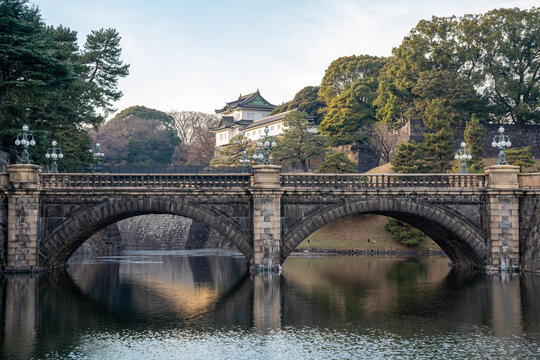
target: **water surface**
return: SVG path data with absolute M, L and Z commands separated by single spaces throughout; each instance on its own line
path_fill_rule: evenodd
M 234 252 L 197 251 L 145 252 L 115 256 L 73 260 L 67 272 L 46 274 L 39 277 L 16 276 L 2 278 L 0 317 L 1 358 L 10 359 L 262 359 L 441 358 L 514 359 L 539 358 L 540 351 L 540 275 L 495 275 L 450 269 L 447 258 L 384 258 L 337 256 L 315 257 L 291 257 L 285 262 L 282 276 L 257 276 L 246 274 L 245 258 Z

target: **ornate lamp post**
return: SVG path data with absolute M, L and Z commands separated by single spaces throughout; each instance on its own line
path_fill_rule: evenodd
M 467 147 L 466 149 L 466 144 L 463 140 L 463 142 L 461 142 L 461 148 L 456 151 L 455 159 L 460 161 L 460 173 L 464 174 L 467 173 L 467 165 L 466 167 L 467 160 L 471 160 L 472 156 L 469 149 Z
M 269 128 L 265 126 L 264 130 L 265 136 L 260 139 L 257 144 L 258 148 L 253 155 L 253 159 L 258 161 L 259 165 L 271 165 L 270 156 L 271 149 L 275 147 L 277 143 L 273 139 L 268 136 Z
M 102 171 L 103 162 L 105 154 L 104 153 L 101 149 L 100 146 L 100 141 L 96 142 L 95 147 L 94 149 L 90 149 L 89 152 L 92 153 L 94 158 L 97 162 L 97 164 L 92 164 L 92 171 L 95 172 L 95 171 L 100 172 Z
M 247 155 L 247 151 L 245 150 L 243 150 L 243 154 L 240 160 L 239 160 L 242 165 L 243 169 L 243 172 L 247 172 L 246 171 L 248 165 L 251 161 Z
M 511 144 L 509 137 L 510 136 L 504 135 L 504 127 L 500 126 L 498 130 L 499 134 L 495 135 L 492 143 L 491 146 L 499 149 L 498 160 L 497 165 L 507 165 L 506 156 L 504 152 L 504 148 L 508 148 L 512 145 Z
M 61 159 L 63 158 L 63 154 L 61 150 L 61 149 L 56 147 L 57 143 L 56 140 L 52 140 L 51 145 L 52 143 L 52 148 L 48 148 L 47 152 L 44 156 L 48 159 L 50 158 L 52 159 L 52 163 L 50 168 L 50 172 L 53 173 L 58 173 L 57 160 L 57 159 Z
M 16 140 L 15 141 L 15 145 L 18 146 L 23 146 L 23 149 L 20 160 L 22 164 L 30 164 L 28 149 L 29 146 L 35 146 L 36 143 L 32 134 L 28 132 L 29 128 L 26 124 L 22 126 L 23 133 L 18 135 Z

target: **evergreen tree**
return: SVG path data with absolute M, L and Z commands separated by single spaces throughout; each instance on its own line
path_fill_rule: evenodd
M 253 161 L 251 158 L 253 154 L 254 150 L 254 146 L 247 137 L 243 136 L 243 134 L 239 134 L 230 139 L 229 144 L 222 147 L 219 152 L 218 156 L 214 157 L 210 162 L 210 166 L 229 166 L 234 167 L 241 166 L 240 160 L 243 155 L 243 151 L 246 150 L 249 157 Z
M 298 92 L 291 101 L 282 104 L 278 106 L 272 111 L 271 115 L 273 115 L 292 110 L 302 111 L 312 118 L 314 123 L 318 125 L 321 121 L 323 116 L 323 111 L 326 106 L 326 103 L 318 94 L 320 87 L 316 86 L 307 86 Z
M 122 97 L 122 92 L 116 88 L 119 78 L 129 75 L 129 65 L 123 63 L 120 57 L 121 53 L 120 42 L 121 38 L 115 29 L 109 28 L 91 32 L 87 37 L 86 43 L 84 45 L 84 51 L 81 57 L 81 63 L 85 65 L 85 72 L 82 77 L 86 82 L 92 85 L 89 88 L 93 104 L 106 114 L 115 110 L 111 105 Z
M 317 133 L 317 129 L 314 123 L 310 121 L 305 113 L 298 111 L 293 111 L 286 116 L 283 121 L 284 132 L 280 139 L 278 139 L 276 147 L 272 153 L 272 157 L 274 161 L 289 165 L 301 164 L 303 171 L 308 171 L 308 163 L 310 159 L 317 158 L 323 156 L 327 146 L 326 140 L 322 135 Z
M 477 117 L 473 114 L 470 121 L 466 125 L 464 133 L 464 137 L 466 144 L 469 149 L 471 153 L 472 159 L 467 162 L 467 168 L 468 172 L 473 173 L 479 173 L 484 172 L 484 165 L 482 160 L 483 156 L 483 148 L 482 141 L 485 135 L 485 129 L 480 123 Z
M 391 162 L 392 166 L 392 171 L 399 173 L 422 173 L 426 172 L 425 165 L 423 161 L 424 155 L 421 145 L 413 141 L 408 141 L 410 142 L 403 143 L 399 145 L 394 153 L 393 153 Z
M 402 244 L 409 247 L 415 247 L 420 245 L 423 241 L 425 237 L 425 234 L 419 230 L 404 222 L 393 218 L 388 218 L 388 219 L 384 226 L 385 230 L 389 232 L 394 240 Z
M 505 149 L 506 159 L 509 165 L 515 165 L 520 166 L 520 172 L 530 172 L 526 169 L 532 167 L 535 163 L 532 157 L 531 145 L 525 147 L 519 148 L 514 148 L 506 150 Z
M 319 128 L 322 134 L 328 137 L 333 145 L 343 145 L 355 142 L 362 142 L 366 140 L 357 130 L 363 126 L 368 125 L 376 121 L 374 108 L 372 104 L 378 84 L 379 72 L 387 60 L 384 58 L 364 55 L 360 56 L 343 57 L 336 60 L 327 69 L 318 94 L 329 104 Z
M 453 149 L 453 133 L 451 129 L 447 111 L 441 100 L 436 99 L 431 101 L 426 108 L 424 123 L 434 132 L 423 133 L 424 141 L 421 145 L 423 155 L 422 159 L 426 172 L 433 173 L 445 173 L 451 169 L 451 162 L 454 156 Z
M 335 173 L 339 174 L 346 173 L 356 173 L 356 165 L 353 161 L 348 158 L 344 152 L 338 152 L 326 156 L 318 171 L 320 173 Z
M 96 127 L 104 121 L 106 110 L 111 110 L 110 103 L 118 99 L 122 94 L 115 90 L 118 77 L 127 75 L 127 66 L 109 59 L 119 58 L 120 52 L 119 42 L 109 38 L 105 39 L 107 51 L 101 52 L 103 60 L 97 68 L 91 66 L 90 48 L 82 52 L 78 46 L 76 32 L 62 26 L 56 27 L 46 26 L 42 21 L 37 7 L 32 6 L 25 0 L 0 0 L 0 104 L 0 143 L 10 154 L 13 162 L 18 151 L 13 145 L 14 137 L 20 130 L 21 126 L 26 123 L 35 134 L 44 133 L 43 139 L 31 151 L 32 158 L 37 164 L 46 162 L 43 155 L 51 140 L 56 139 L 64 154 L 64 159 L 58 164 L 61 170 L 63 165 L 68 169 L 80 169 L 89 166 L 93 159 L 88 150 L 91 144 L 91 139 L 84 128 L 90 125 Z M 98 39 L 94 39 L 93 43 L 97 45 Z M 38 156 L 34 156 L 32 152 L 37 152 Z

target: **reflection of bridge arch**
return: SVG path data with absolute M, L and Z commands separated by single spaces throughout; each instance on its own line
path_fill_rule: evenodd
M 281 262 L 283 262 L 300 243 L 312 233 L 329 223 L 340 218 L 356 214 L 372 213 L 392 217 L 406 222 L 421 230 L 438 244 L 453 262 L 476 266 L 485 266 L 488 262 L 488 248 L 484 238 L 478 229 L 472 225 L 461 215 L 438 206 L 418 201 L 407 201 L 389 198 L 381 198 L 369 200 L 362 200 L 347 204 L 333 205 L 324 208 L 294 224 L 283 234 L 283 245 L 281 249 Z
M 240 251 L 249 261 L 253 256 L 253 251 L 250 242 L 250 237 L 232 221 L 231 217 L 224 214 L 215 209 L 196 207 L 180 200 L 168 198 L 166 199 L 129 199 L 112 202 L 106 201 L 79 212 L 63 221 L 42 240 L 40 248 L 39 261 L 42 267 L 51 268 L 62 266 L 82 243 L 98 231 L 121 220 L 135 216 L 151 214 L 168 214 L 181 216 L 205 223 L 232 241 Z

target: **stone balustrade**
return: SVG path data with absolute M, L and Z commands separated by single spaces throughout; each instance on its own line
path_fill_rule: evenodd
M 70 174 L 41 174 L 42 189 L 94 189 L 129 188 L 163 189 L 172 188 L 176 189 L 180 188 L 185 189 L 218 188 L 245 188 L 250 186 L 251 180 L 251 174 L 81 174 L 74 173 Z
M 286 173 L 281 175 L 281 184 L 283 187 L 328 188 L 350 189 L 365 188 L 400 188 L 404 187 L 453 188 L 470 188 L 475 189 L 486 188 L 488 185 L 488 177 L 484 174 L 306 174 Z

